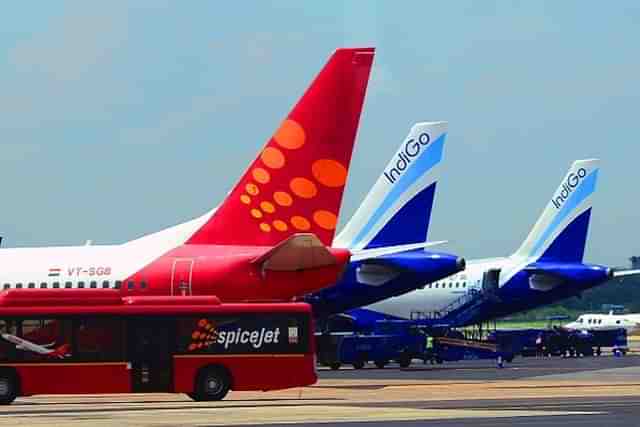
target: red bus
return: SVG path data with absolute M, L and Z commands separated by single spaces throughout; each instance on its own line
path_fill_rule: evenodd
M 63 295 L 57 290 L 40 290 L 36 299 L 29 289 L 7 291 L 0 293 L 0 404 L 10 404 L 16 397 L 40 394 L 85 394 L 162 392 L 185 393 L 195 400 L 203 401 L 223 399 L 229 390 L 270 390 L 309 385 L 317 382 L 312 314 L 309 305 L 299 303 L 223 304 L 215 297 L 121 297 L 116 290 L 65 290 Z

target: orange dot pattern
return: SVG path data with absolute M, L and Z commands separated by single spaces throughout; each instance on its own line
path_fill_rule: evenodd
M 337 219 L 336 215 L 329 211 L 325 210 L 319 210 L 313 213 L 313 218 L 314 222 L 320 227 L 326 230 L 334 230 L 337 223 Z
M 188 351 L 195 351 L 209 347 L 215 343 L 218 338 L 218 334 L 215 323 L 211 322 L 207 319 L 200 319 L 195 326 L 195 330 L 193 331 L 191 336 L 192 340 L 188 346 Z
M 264 201 L 260 203 L 260 207 L 264 213 L 273 213 L 275 212 L 275 208 L 273 204 L 269 202 L 265 201 Z
M 255 196 L 259 194 L 259 189 L 256 185 L 252 183 L 248 183 L 245 187 L 246 192 L 250 195 Z
M 303 231 L 308 231 L 311 227 L 311 225 L 309 221 L 305 218 L 301 216 L 293 216 L 290 220 L 292 226 L 298 230 Z
M 259 167 L 254 169 L 252 173 L 253 177 L 257 182 L 261 184 L 265 184 L 269 182 L 270 180 L 270 175 L 268 171 L 262 168 L 259 168 Z
M 297 196 L 301 198 L 309 199 L 315 197 L 317 194 L 317 188 L 315 184 L 310 180 L 306 178 L 300 177 L 296 177 L 291 180 L 290 184 L 290 188 L 293 193 Z
M 281 220 L 274 220 L 272 224 L 275 229 L 282 232 L 287 230 L 288 228 L 288 224 Z
M 347 169 L 340 163 L 331 159 L 321 159 L 316 161 L 312 165 L 312 174 L 316 180 L 327 187 L 336 188 L 344 186 L 347 178 Z
M 291 150 L 298 149 L 304 145 L 306 137 L 305 132 L 301 125 L 295 121 L 287 118 L 281 125 L 274 135 L 275 141 L 282 147 Z
M 282 152 L 278 149 L 274 147 L 266 147 L 263 151 L 261 155 L 261 159 L 264 164 L 268 167 L 272 169 L 278 169 L 282 168 L 285 164 L 285 158 Z
M 265 223 L 260 223 L 259 228 L 264 232 L 270 232 L 271 230 L 271 226 L 269 224 Z
M 290 194 L 286 192 L 282 191 L 276 191 L 274 194 L 274 201 L 279 205 L 285 207 L 291 206 L 293 202 L 293 200 Z
M 324 230 L 335 230 L 337 219 L 336 214 L 327 210 L 316 210 L 310 218 L 297 214 L 289 217 L 288 221 L 282 217 L 268 218 L 272 215 L 286 215 L 286 208 L 295 207 L 296 198 L 308 200 L 317 196 L 319 192 L 319 186 L 330 188 L 340 188 L 346 184 L 347 170 L 343 164 L 333 159 L 324 158 L 313 161 L 310 168 L 311 177 L 297 176 L 290 180 L 288 189 L 277 189 L 273 193 L 272 199 L 262 200 L 257 205 L 251 206 L 257 196 L 264 191 L 260 186 L 268 184 L 272 179 L 271 174 L 275 174 L 287 164 L 287 150 L 296 150 L 302 147 L 306 141 L 305 129 L 298 123 L 291 119 L 285 119 L 273 136 L 273 143 L 264 148 L 259 159 L 262 164 L 255 165 L 251 170 L 251 177 L 253 182 L 248 182 L 245 186 L 245 194 L 240 194 L 240 202 L 250 207 L 249 212 L 252 217 L 258 220 L 256 224 L 261 232 L 269 232 L 273 231 L 284 232 L 292 228 L 298 231 L 309 231 L 314 225 Z

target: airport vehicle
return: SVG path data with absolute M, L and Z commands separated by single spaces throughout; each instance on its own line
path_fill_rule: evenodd
M 566 328 L 572 330 L 603 331 L 624 328 L 627 332 L 629 334 L 640 332 L 640 314 L 627 314 L 623 315 L 610 312 L 607 314 L 582 314 L 574 321 L 563 326 Z
M 393 320 L 383 320 L 372 323 L 358 324 L 356 319 L 351 319 L 350 328 L 345 321 L 336 328 L 336 319 L 349 320 L 343 316 L 334 316 L 328 330 L 316 332 L 318 359 L 320 363 L 335 370 L 346 364 L 350 364 L 356 369 L 360 369 L 370 362 L 383 369 L 389 362 L 394 361 L 402 368 L 408 368 L 414 359 L 420 359 L 425 362 L 438 363 L 474 359 L 494 359 L 501 365 L 503 361 L 513 361 L 514 353 L 510 346 L 505 345 L 506 340 L 502 337 L 498 340 L 489 341 L 469 338 L 460 331 L 447 328 L 426 327 L 415 321 Z
M 9 404 L 17 397 L 38 394 L 85 394 L 162 392 L 185 393 L 196 400 L 220 400 L 231 390 L 272 390 L 313 384 L 317 379 L 315 368 L 315 346 L 311 308 L 304 303 L 222 304 L 216 296 L 188 296 L 181 298 L 166 296 L 123 296 L 116 290 L 27 290 L 7 290 L 0 295 L 0 403 Z
M 425 122 L 415 124 L 351 219 L 334 240 L 333 247 L 343 247 L 354 253 L 345 272 L 335 286 L 326 288 L 307 297 L 306 301 L 312 304 L 317 317 L 322 318 L 383 300 L 422 287 L 424 283 L 436 281 L 462 270 L 465 265 L 464 259 L 450 254 L 424 249 L 444 242 L 426 242 L 448 128 L 446 122 Z M 414 250 L 383 254 L 388 248 L 407 247 L 415 245 Z M 363 250 L 368 253 L 379 253 L 379 257 L 363 259 L 356 254 Z
M 570 330 L 560 327 L 553 328 L 541 329 L 499 330 L 490 334 L 489 340 L 511 341 L 514 352 L 524 357 L 539 356 L 559 356 L 568 357 L 601 355 L 604 348 L 610 348 L 612 353 L 623 355 L 628 351 L 628 344 L 626 331 L 622 328 L 597 331 L 575 330 Z
M 469 262 L 465 271 L 442 280 L 427 284 L 421 289 L 373 304 L 365 308 L 349 311 L 350 316 L 369 318 L 373 321 L 383 318 L 414 319 L 448 324 L 452 326 L 469 325 L 523 311 L 579 294 L 585 290 L 603 283 L 613 277 L 638 274 L 637 270 L 615 272 L 606 266 L 584 263 L 583 258 L 594 193 L 599 170 L 599 160 L 579 160 L 573 163 L 530 233 L 519 249 L 509 257 L 479 260 Z
M 352 331 L 316 333 L 319 363 L 330 367 L 335 371 L 345 364 L 350 364 L 356 369 L 362 369 L 367 362 L 372 362 L 379 368 L 384 368 L 391 360 L 395 361 L 402 367 L 408 367 L 413 358 L 422 357 L 425 350 L 425 336 L 417 329 L 412 328 L 404 323 L 386 322 L 377 326 L 372 330 L 364 331 L 356 330 Z
M 337 50 L 225 199 L 221 205 L 196 219 L 120 245 L 0 249 L 0 289 L 76 289 L 117 288 L 125 295 L 215 295 L 225 302 L 286 300 L 334 284 L 349 260 L 350 250 L 329 247 L 333 238 L 374 53 L 372 47 Z

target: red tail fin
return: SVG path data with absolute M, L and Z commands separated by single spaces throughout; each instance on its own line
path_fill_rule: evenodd
M 295 233 L 308 232 L 316 234 L 325 245 L 330 245 L 334 234 L 374 53 L 374 48 L 338 49 L 331 58 L 223 203 L 206 224 L 189 239 L 189 244 L 221 244 L 274 245 Z

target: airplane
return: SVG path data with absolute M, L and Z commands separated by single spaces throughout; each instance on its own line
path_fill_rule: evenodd
M 350 220 L 334 240 L 332 246 L 345 248 L 355 253 L 363 249 L 370 252 L 409 245 L 420 245 L 417 249 L 400 253 L 382 255 L 360 261 L 357 254 L 353 256 L 345 272 L 336 285 L 326 288 L 307 296 L 305 300 L 311 304 L 317 318 L 324 319 L 331 315 L 367 305 L 414 290 L 426 283 L 441 279 L 464 269 L 465 263 L 463 258 L 445 253 L 428 251 L 424 249 L 444 242 L 426 242 L 432 210 L 448 128 L 447 122 L 424 122 L 415 124 Z
M 555 302 L 559 300 L 578 295 L 585 290 L 604 283 L 613 277 L 636 274 L 640 271 L 617 271 L 602 265 L 584 263 L 583 259 L 594 194 L 599 171 L 599 159 L 578 160 L 573 163 L 528 236 L 519 248 L 511 256 L 468 261 L 466 270 L 442 280 L 424 284 L 420 289 L 361 308 L 352 310 L 346 314 L 364 324 L 383 319 L 411 319 L 439 325 L 463 326 L 482 322 Z
M 70 344 L 64 344 L 54 349 L 50 348 L 56 343 L 52 343 L 44 345 L 40 345 L 8 333 L 2 333 L 0 336 L 7 341 L 15 344 L 15 348 L 19 350 L 32 352 L 54 358 L 58 358 L 62 359 L 69 356 L 70 348 Z
M 222 204 L 196 219 L 122 244 L 0 249 L 0 289 L 11 291 L 15 289 L 49 289 L 92 289 L 117 288 L 125 295 L 216 295 L 224 302 L 288 300 L 335 283 L 349 261 L 351 253 L 348 249 L 330 247 L 334 234 L 374 55 L 374 48 L 345 48 L 337 49 L 300 99 L 224 200 Z M 367 251 L 360 251 L 358 255 L 367 259 Z
M 607 314 L 585 314 L 581 315 L 574 321 L 564 325 L 564 329 L 575 330 L 586 330 L 590 331 L 611 330 L 623 328 L 630 334 L 640 332 L 640 314 L 630 314 L 622 315 L 614 314 L 612 311 Z

